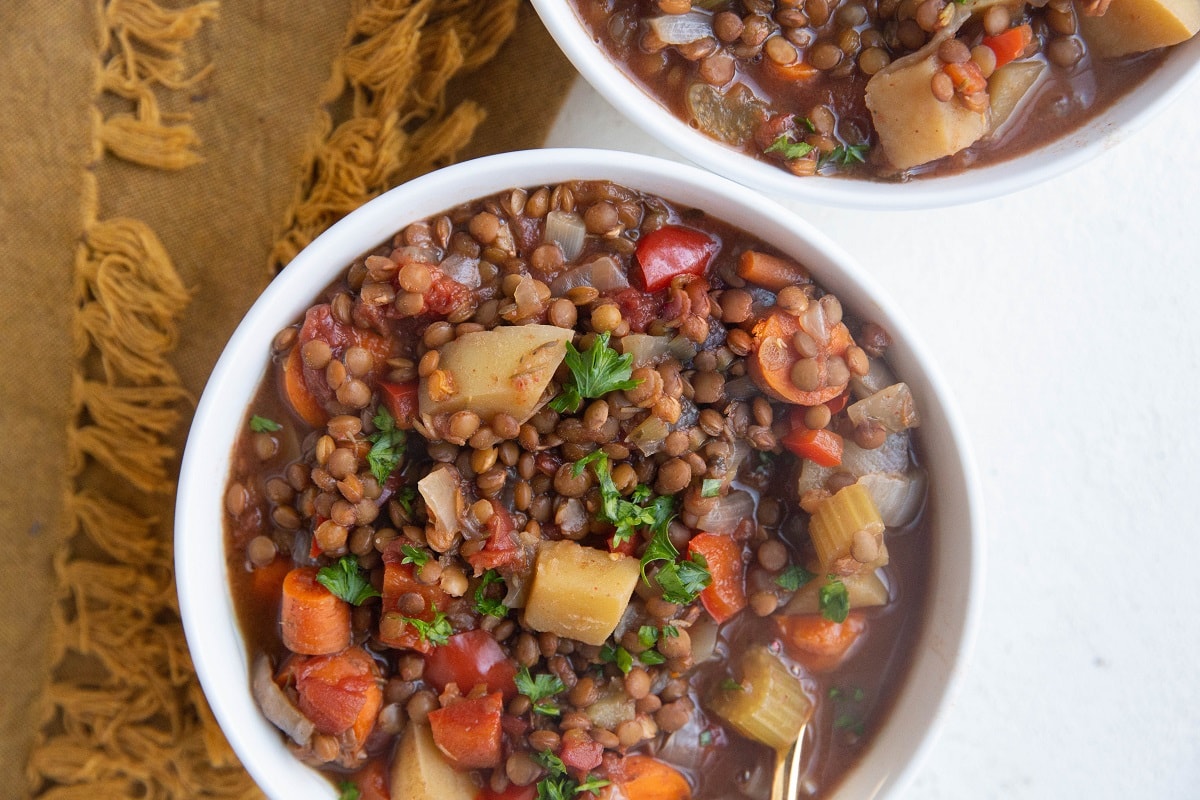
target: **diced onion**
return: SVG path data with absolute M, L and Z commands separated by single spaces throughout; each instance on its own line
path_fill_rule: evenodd
M 603 293 L 625 289 L 630 287 L 625 271 L 609 256 L 602 256 L 592 261 L 563 273 L 551 283 L 552 295 L 560 297 L 571 289 L 581 286 L 590 286 Z
M 857 479 L 866 475 L 879 473 L 888 474 L 904 473 L 909 470 L 911 463 L 909 452 L 909 437 L 907 433 L 895 433 L 887 436 L 883 444 L 878 448 L 870 450 L 863 449 L 850 440 L 845 440 L 841 464 L 836 467 L 823 467 L 808 459 L 803 461 L 798 482 L 798 492 L 801 496 L 807 491 L 824 487 L 828 478 L 836 472 L 848 473 Z
M 448 256 L 439 266 L 443 273 L 448 277 L 459 283 L 472 289 L 478 288 L 481 284 L 481 277 L 479 271 L 479 260 L 460 253 L 455 253 Z
M 709 37 L 713 35 L 712 18 L 709 14 L 698 11 L 691 11 L 683 14 L 669 14 L 648 19 L 646 24 L 662 42 L 668 45 L 677 45 L 688 44 Z
M 896 379 L 887 364 L 881 358 L 871 358 L 869 362 L 869 370 L 866 375 L 853 377 L 851 381 L 851 388 L 855 399 L 861 399 L 867 397 L 895 383 Z
M 859 481 L 871 495 L 885 525 L 890 528 L 906 526 L 918 515 L 924 501 L 927 479 L 924 471 L 916 468 L 904 473 L 874 473 L 862 476 Z
M 669 347 L 672 355 L 679 361 L 684 364 L 690 362 L 696 355 L 698 351 L 696 344 L 686 337 L 680 334 L 671 339 Z
M 576 259 L 582 250 L 586 231 L 586 226 L 581 216 L 574 213 L 555 210 L 547 213 L 544 238 L 546 242 L 557 243 L 562 251 L 566 262 L 570 263 Z
M 633 367 L 657 365 L 669 352 L 669 344 L 670 340 L 666 337 L 635 333 L 631 333 L 619 339 L 619 346 L 623 354 L 633 354 Z
M 906 383 L 900 382 L 891 385 L 849 406 L 846 413 L 856 426 L 869 419 L 877 421 L 890 431 L 897 432 L 919 426 L 920 422 L 919 415 L 910 390 Z
M 631 431 L 627 438 L 629 442 L 635 446 L 645 455 L 651 455 L 662 449 L 666 437 L 670 431 L 666 422 L 660 418 L 652 414 Z
M 735 490 L 719 499 L 712 509 L 700 516 L 697 522 L 697 529 L 708 533 L 731 534 L 744 519 L 754 519 L 754 498 L 748 493 L 741 490 Z
M 315 724 L 305 716 L 274 680 L 269 659 L 266 655 L 259 655 L 254 664 L 251 683 L 252 694 L 264 716 L 285 733 L 298 745 L 303 747 L 307 747 L 315 730 Z
M 425 502 L 427 510 L 434 524 L 428 535 L 429 545 L 439 552 L 444 552 L 450 547 L 454 538 L 462 529 L 461 519 L 466 506 L 457 478 L 457 470 L 447 464 L 431 472 L 418 482 L 417 487 Z

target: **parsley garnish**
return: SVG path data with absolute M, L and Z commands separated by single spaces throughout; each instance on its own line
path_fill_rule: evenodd
M 639 486 L 631 494 L 628 500 L 621 496 L 612 478 L 607 455 L 603 450 L 597 450 L 574 463 L 573 474 L 578 477 L 590 463 L 597 478 L 602 500 L 598 515 L 602 520 L 615 526 L 614 543 L 620 544 L 632 539 L 637 528 L 647 526 L 654 530 L 665 529 L 674 516 L 674 498 L 669 496 L 657 497 L 647 505 L 640 505 L 652 495 L 648 487 Z
M 487 597 L 486 592 L 488 586 L 494 583 L 503 583 L 505 579 L 494 569 L 489 569 L 484 574 L 480 583 L 476 588 L 474 596 L 475 608 L 479 613 L 499 618 L 506 617 L 509 609 L 501 600 Z
M 699 736 L 699 744 L 703 747 L 707 747 L 711 745 L 713 741 L 713 736 L 712 732 L 708 730 L 703 730 Z
M 638 631 L 638 639 L 643 648 L 651 648 L 655 646 L 659 637 L 659 632 L 657 628 L 653 626 L 641 626 Z
M 349 781 L 344 781 L 338 784 L 339 793 L 339 800 L 360 800 L 361 795 L 360 791 L 356 785 Z
M 640 662 L 647 666 L 659 665 L 665 663 L 666 659 L 661 653 L 654 649 L 647 649 L 637 656 Z
M 268 418 L 253 414 L 249 421 L 250 430 L 256 433 L 276 432 L 282 428 L 281 424 Z
M 415 488 L 409 485 L 404 485 L 395 493 L 395 498 L 404 511 L 406 516 L 411 519 L 413 515 L 413 503 L 417 496 L 417 492 Z
M 434 616 L 433 620 L 429 622 L 417 618 L 401 617 L 402 620 L 412 625 L 417 631 L 421 640 L 437 646 L 446 644 L 453 633 L 453 628 L 446 615 L 438 610 L 436 604 L 431 606 Z
M 846 730 L 856 735 L 862 736 L 864 730 L 864 722 L 851 713 L 845 713 L 837 717 L 833 724 L 834 730 Z
M 869 145 L 865 143 L 851 145 L 837 145 L 832 152 L 822 158 L 820 163 L 831 163 L 843 167 L 847 167 L 866 162 L 866 155 L 869 150 Z
M 649 583 L 645 570 L 650 564 L 660 561 L 668 562 L 660 567 L 655 577 L 663 591 L 663 600 L 681 605 L 687 605 L 693 602 L 701 591 L 711 583 L 711 577 L 705 557 L 699 553 L 693 553 L 690 558 L 678 562 L 679 552 L 669 538 L 665 526 L 656 529 L 641 558 L 642 577 Z
M 679 633 L 678 628 L 672 625 L 667 625 L 662 628 L 662 633 L 664 637 L 678 637 Z
M 798 142 L 793 140 L 790 133 L 785 132 L 778 137 L 765 149 L 764 153 L 780 153 L 785 160 L 792 160 L 805 157 L 813 150 L 813 146 L 803 142 Z
M 775 579 L 775 583 L 788 591 L 795 591 L 810 582 L 815 576 L 809 571 L 798 565 L 791 565 L 782 571 Z
M 412 564 L 418 569 L 424 566 L 430 559 L 430 554 L 424 550 L 409 544 L 401 545 L 401 550 L 404 555 L 401 564 Z
M 845 584 L 839 579 L 830 574 L 827 583 L 820 588 L 819 595 L 819 607 L 821 615 L 828 620 L 837 623 L 843 623 L 849 614 L 849 595 Z
M 705 498 L 718 497 L 722 484 L 722 479 L 712 479 L 703 479 L 701 487 L 701 496 Z
M 566 690 L 566 686 L 557 676 L 546 673 L 532 676 L 527 667 L 523 665 L 517 673 L 515 677 L 516 686 L 519 693 L 529 698 L 532 703 L 533 710 L 537 713 L 549 716 L 559 716 L 561 711 L 553 702 L 546 702 L 546 699 Z
M 614 663 L 624 674 L 628 674 L 633 665 L 632 660 L 632 656 L 623 646 L 604 644 L 599 654 L 600 661 L 604 663 Z
M 731 678 L 725 678 L 720 684 L 720 689 L 727 691 L 735 691 L 744 692 L 745 688 L 741 683 Z
M 356 606 L 360 605 L 369 598 L 381 596 L 380 592 L 375 589 L 360 570 L 357 559 L 352 556 L 344 556 L 334 565 L 323 567 L 318 571 L 316 580 L 337 597 Z
M 582 793 L 597 794 L 599 790 L 609 785 L 610 781 L 588 774 L 582 783 L 576 781 L 568 775 L 564 762 L 550 750 L 532 754 L 534 761 L 549 771 L 550 775 L 537 783 L 537 800 L 569 800 Z
M 620 355 L 608 345 L 610 334 L 606 332 L 596 336 L 591 347 L 582 353 L 575 348 L 572 342 L 566 341 L 566 354 L 564 359 L 571 373 L 570 380 L 559 395 L 550 402 L 550 407 L 560 413 L 577 411 L 584 399 L 598 398 L 611 391 L 635 388 L 640 382 L 631 379 L 633 354 Z
M 367 437 L 373 445 L 367 457 L 370 470 L 379 483 L 383 484 L 400 463 L 404 454 L 406 445 L 406 433 L 396 428 L 394 419 L 385 407 L 380 406 L 373 419 L 376 431 Z

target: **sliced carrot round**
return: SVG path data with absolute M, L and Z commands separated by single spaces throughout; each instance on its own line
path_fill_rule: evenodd
M 829 326 L 821 335 L 812 337 L 818 342 L 818 353 L 814 356 L 817 366 L 818 388 L 811 390 L 799 389 L 792 380 L 792 370 L 801 357 L 794 343 L 794 336 L 803 329 L 799 318 L 779 309 L 769 314 L 755 326 L 753 333 L 757 349 L 748 360 L 748 372 L 757 385 L 769 394 L 783 401 L 806 406 L 816 406 L 834 399 L 846 389 L 847 382 L 828 385 L 828 363 L 830 358 L 843 355 L 853 342 L 848 329 L 841 321 Z

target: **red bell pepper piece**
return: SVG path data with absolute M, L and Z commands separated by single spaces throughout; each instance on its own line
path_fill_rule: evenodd
M 378 387 L 381 393 L 381 399 L 391 416 L 400 423 L 400 427 L 408 427 L 417 416 L 419 411 L 418 382 L 412 381 L 397 383 L 386 381 L 380 381 Z
M 996 59 L 996 68 L 1004 66 L 1022 55 L 1032 40 L 1033 36 L 1031 26 L 1027 24 L 1022 24 L 992 36 L 983 37 L 982 44 L 992 50 Z
M 668 287 L 675 276 L 687 274 L 703 276 L 713 256 L 719 251 L 719 243 L 706 234 L 698 230 L 677 225 L 666 225 L 640 238 L 635 252 L 642 284 L 647 292 L 657 292 Z
M 488 692 L 500 692 L 506 701 L 512 699 L 517 693 L 515 682 L 516 668 L 492 635 L 485 631 L 476 629 L 452 635 L 446 644 L 436 648 L 425 659 L 424 678 L 434 684 L 441 693 L 451 683 L 455 683 L 463 693 L 467 693 L 480 684 L 486 685 Z
M 700 598 L 706 610 L 719 625 L 743 609 L 747 604 L 745 585 L 745 565 L 741 545 L 728 536 L 710 533 L 700 533 L 692 538 L 688 545 L 689 554 L 700 553 L 706 561 L 712 582 L 700 592 Z
M 826 467 L 841 465 L 844 444 L 842 436 L 827 429 L 812 430 L 801 427 L 793 430 L 780 439 L 780 443 L 791 452 L 799 457 L 808 459 L 821 466 Z
M 434 742 L 438 748 L 456 768 L 461 770 L 492 768 L 500 766 L 502 754 L 502 739 L 501 718 L 503 711 L 503 697 L 498 691 L 484 696 L 463 699 L 429 713 L 428 717 Z

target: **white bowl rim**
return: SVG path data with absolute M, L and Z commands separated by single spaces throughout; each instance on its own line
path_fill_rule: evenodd
M 755 159 L 694 130 L 641 88 L 608 58 L 587 33 L 570 5 L 562 0 L 531 0 L 543 23 L 567 58 L 605 100 L 657 141 L 696 164 L 768 194 L 797 201 L 864 210 L 916 210 L 966 204 L 1003 196 L 1057 177 L 1109 151 L 1146 125 L 1200 76 L 1200 34 L 1174 47 L 1163 64 L 1149 76 L 1144 84 L 1116 101 L 1113 106 L 1074 132 L 1025 155 L 951 175 L 920 178 L 901 183 L 894 183 L 821 176 L 798 178 L 773 165 Z
M 234 332 L 212 372 L 194 416 L 181 467 L 175 519 L 175 564 L 181 615 L 197 675 L 214 714 L 234 750 L 259 786 L 272 797 L 335 797 L 329 781 L 294 759 L 277 732 L 257 711 L 248 689 L 248 658 L 227 582 L 223 500 L 233 442 L 256 388 L 268 366 L 267 351 L 276 332 L 293 322 L 350 261 L 408 223 L 513 186 L 546 184 L 571 179 L 608 179 L 686 203 L 685 194 L 713 198 L 713 214 L 783 247 L 808 263 L 819 282 L 839 295 L 859 298 L 848 306 L 885 324 L 893 335 L 901 374 L 922 388 L 922 411 L 946 463 L 940 489 L 956 498 L 951 509 L 956 529 L 966 534 L 944 543 L 960 576 L 955 586 L 935 582 L 927 602 L 926 623 L 900 698 L 867 754 L 838 790 L 836 797 L 875 797 L 904 788 L 927 752 L 958 686 L 978 628 L 983 576 L 982 503 L 976 468 L 951 394 L 902 313 L 888 302 L 871 277 L 825 235 L 789 211 L 742 186 L 688 165 L 639 154 L 589 149 L 554 149 L 505 153 L 447 167 L 399 186 L 352 212 L 303 250 L 260 296 Z M 893 763 L 864 768 L 883 740 L 900 750 Z M 901 713 L 921 721 L 919 734 L 901 728 Z M 218 531 L 220 546 L 213 547 L 213 531 Z

